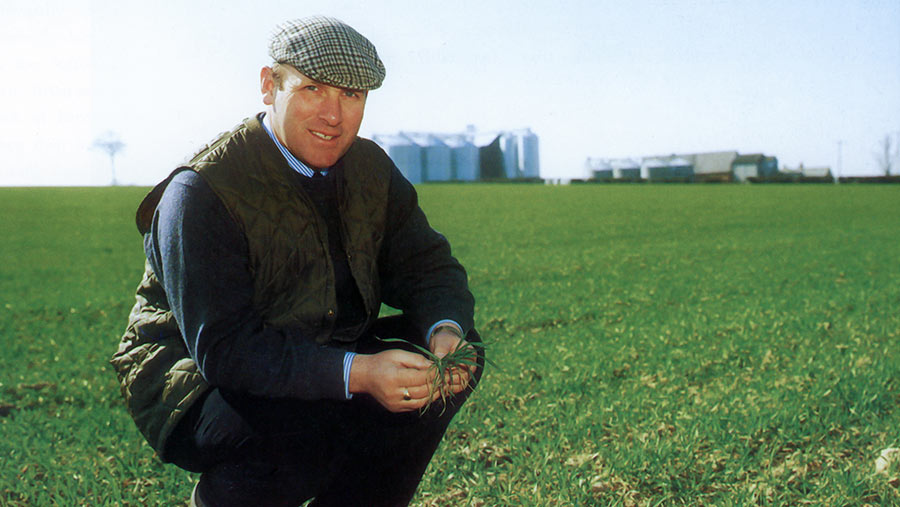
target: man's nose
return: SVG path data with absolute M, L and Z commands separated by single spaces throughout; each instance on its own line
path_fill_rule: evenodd
M 342 109 L 339 94 L 335 93 L 333 94 L 327 94 L 320 105 L 319 115 L 329 126 L 335 126 L 341 123 L 342 119 Z

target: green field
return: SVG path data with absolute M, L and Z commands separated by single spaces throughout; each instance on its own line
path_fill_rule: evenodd
M 875 475 L 874 463 L 881 449 L 900 445 L 900 186 L 580 185 L 447 185 L 420 186 L 420 199 L 434 226 L 451 240 L 455 253 L 467 268 L 477 301 L 477 324 L 502 370 L 492 369 L 453 424 L 418 491 L 417 505 L 827 505 L 900 504 L 900 466 Z M 196 476 L 159 463 L 127 417 L 108 359 L 117 346 L 142 269 L 142 246 L 131 217 L 145 188 L 0 189 L 0 505 L 185 505 Z

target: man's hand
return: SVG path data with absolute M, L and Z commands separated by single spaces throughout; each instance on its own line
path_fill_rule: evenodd
M 419 354 L 396 349 L 392 349 L 372 355 L 359 354 L 354 358 L 349 377 L 348 388 L 351 393 L 367 393 L 374 397 L 381 405 L 391 412 L 405 412 L 419 409 L 431 402 L 432 398 L 429 369 L 432 365 L 431 361 Z
M 475 349 L 457 334 L 441 326 L 437 331 L 430 339 L 429 346 L 430 350 L 438 357 L 443 357 L 452 352 L 458 348 L 467 348 L 471 353 L 470 359 L 474 361 L 476 357 Z M 475 372 L 475 365 L 463 365 L 459 367 L 451 369 L 446 375 L 450 375 L 447 379 L 447 395 L 457 394 L 467 388 L 470 381 Z

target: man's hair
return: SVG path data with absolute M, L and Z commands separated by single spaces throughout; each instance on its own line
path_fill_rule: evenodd
M 272 73 L 272 78 L 274 83 L 277 90 L 282 91 L 283 89 L 284 76 L 284 72 L 283 65 L 277 62 L 276 62 L 271 65 Z

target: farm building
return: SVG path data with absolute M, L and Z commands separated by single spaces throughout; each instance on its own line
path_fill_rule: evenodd
M 771 157 L 760 154 L 751 154 L 747 155 L 738 155 L 732 163 L 732 170 L 735 181 L 745 182 L 750 178 L 764 178 L 776 175 L 778 172 L 778 162 L 776 157 Z
M 674 156 L 668 160 L 670 175 L 671 180 L 683 181 L 691 181 L 694 174 L 694 169 L 692 163 L 684 158 L 678 156 Z
M 770 178 L 779 175 L 777 157 L 760 154 L 740 155 L 736 150 L 646 157 L 638 163 L 631 159 L 610 159 L 588 158 L 586 167 L 592 178 L 606 178 L 606 168 L 600 161 L 612 167 L 612 180 L 638 180 L 642 179 L 654 182 L 680 181 L 685 182 L 715 182 L 750 181 L 761 177 Z M 595 176 L 592 169 L 595 165 L 599 173 Z
M 651 157 L 643 160 L 641 166 L 641 176 L 651 181 L 690 181 L 693 174 L 693 168 L 690 162 L 681 157 L 675 156 L 669 157 Z
M 718 152 L 712 152 L 680 155 L 680 157 L 688 161 L 693 167 L 693 181 L 700 182 L 729 182 L 733 181 L 732 164 L 738 155 L 738 151 L 720 151 Z
M 614 176 L 612 166 L 608 161 L 601 159 L 588 158 L 586 162 L 586 167 L 591 179 L 598 180 L 612 180 Z
M 399 135 L 375 135 L 372 140 L 382 147 L 401 172 L 410 182 L 415 184 L 423 182 L 423 172 L 422 149 L 405 136 Z
M 422 181 L 447 181 L 451 179 L 451 149 L 435 135 L 427 133 L 400 132 L 400 133 L 422 149 Z
M 625 180 L 636 181 L 641 179 L 641 165 L 632 159 L 626 158 L 614 159 L 608 161 L 613 171 L 613 178 L 617 180 Z

